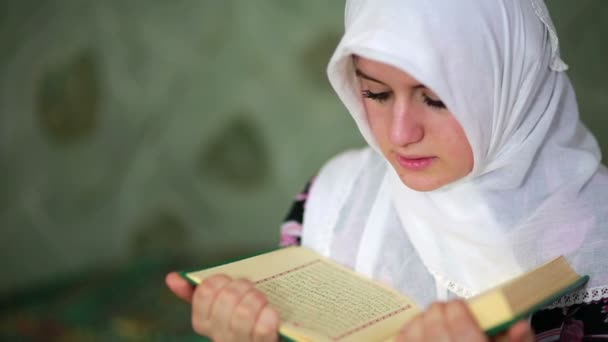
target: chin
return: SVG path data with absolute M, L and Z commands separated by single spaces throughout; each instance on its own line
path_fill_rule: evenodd
M 435 179 L 425 179 L 425 177 L 415 176 L 410 175 L 406 176 L 400 175 L 400 179 L 405 186 L 413 190 L 420 192 L 427 192 L 439 189 L 440 188 L 446 184 Z

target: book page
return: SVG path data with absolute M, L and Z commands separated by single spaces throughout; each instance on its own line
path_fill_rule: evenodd
M 587 277 L 581 277 L 570 267 L 564 257 L 558 257 L 496 287 L 486 291 L 468 300 L 469 308 L 481 328 L 491 335 L 505 330 L 520 317 L 538 309 L 586 282 Z
M 324 261 L 318 259 L 279 275 L 258 281 L 256 286 L 268 296 L 270 303 L 280 311 L 282 320 L 295 327 L 300 327 L 306 330 L 313 331 L 332 340 L 340 340 L 409 309 L 413 309 L 413 305 L 407 299 L 380 286 Z
M 199 281 L 212 274 L 223 273 L 236 277 L 246 277 L 255 282 L 258 289 L 266 294 L 271 304 L 279 310 L 283 328 L 308 336 L 313 332 L 315 336 L 321 336 L 331 340 L 348 341 L 353 339 L 360 340 L 374 340 L 394 335 L 406 319 L 419 312 L 413 302 L 395 291 L 365 278 L 305 248 L 293 247 L 276 251 L 204 271 L 189 273 L 188 276 Z M 379 332 L 372 329 L 376 327 L 380 327 Z

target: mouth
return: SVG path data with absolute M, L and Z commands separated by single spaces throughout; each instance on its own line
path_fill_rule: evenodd
M 395 153 L 397 163 L 404 168 L 410 170 L 414 171 L 418 171 L 423 170 L 429 167 L 436 159 L 436 157 L 429 156 L 407 155 L 402 155 Z

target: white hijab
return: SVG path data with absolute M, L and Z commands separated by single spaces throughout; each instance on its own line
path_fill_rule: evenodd
M 448 297 L 446 289 L 463 298 L 478 293 L 558 255 L 565 255 L 579 272 L 590 275 L 588 287 L 594 293 L 586 300 L 608 297 L 608 173 L 600 163 L 601 155 L 595 139 L 580 121 L 574 92 L 564 70 L 568 67 L 560 60 L 557 36 L 543 0 L 346 0 L 345 33 L 328 66 L 328 76 L 333 87 L 350 112 L 372 150 L 344 155 L 329 163 L 320 174 L 312 189 L 305 214 L 303 243 L 415 297 L 422 305 Z M 352 54 L 391 65 L 407 72 L 436 93 L 460 122 L 473 149 L 474 167 L 467 177 L 432 192 L 418 192 L 407 188 L 380 154 L 367 121 L 352 63 Z M 568 305 L 583 299 L 571 299 Z

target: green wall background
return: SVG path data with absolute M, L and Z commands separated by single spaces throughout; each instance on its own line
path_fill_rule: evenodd
M 163 1 L 4 1 L 0 2 L 0 252 L 1 267 L 0 294 L 64 274 L 97 267 L 122 264 L 137 258 L 186 256 L 192 260 L 208 260 L 272 248 L 278 241 L 278 227 L 294 195 L 331 154 L 363 143 L 353 123 L 327 83 L 324 68 L 342 32 L 343 1 L 241 1 L 185 0 Z M 607 152 L 608 148 L 608 2 L 600 0 L 550 0 L 549 5 L 562 42 L 562 56 L 570 66 L 569 73 L 575 85 L 583 117 Z

